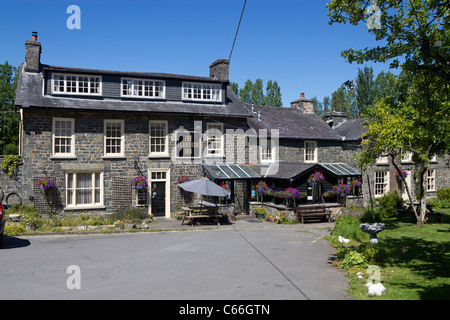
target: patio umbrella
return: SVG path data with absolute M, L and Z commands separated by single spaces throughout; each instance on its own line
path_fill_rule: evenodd
M 202 178 L 200 179 L 186 182 L 179 184 L 179 187 L 189 192 L 197 193 L 208 196 L 212 196 L 227 197 L 231 193 L 213 182 L 207 178 Z

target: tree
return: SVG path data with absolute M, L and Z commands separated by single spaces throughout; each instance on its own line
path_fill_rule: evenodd
M 238 96 L 242 102 L 247 104 L 262 105 L 281 107 L 282 105 L 281 91 L 277 81 L 268 80 L 266 88 L 266 94 L 264 94 L 264 87 L 262 79 L 256 79 L 254 84 L 249 78 L 245 83 L 244 87 L 239 90 L 239 85 L 234 82 L 230 83 L 230 86 L 234 92 L 239 92 Z
M 444 84 L 444 80 L 435 78 L 432 82 L 427 81 L 426 77 L 404 72 L 397 80 L 395 86 L 399 93 L 397 98 L 389 96 L 378 101 L 373 109 L 369 110 L 369 119 L 366 123 L 367 132 L 363 141 L 363 151 L 357 156 L 359 165 L 364 168 L 375 163 L 376 159 L 381 155 L 386 155 L 390 157 L 394 166 L 403 182 L 409 198 L 412 201 L 409 189 L 397 163 L 401 156 L 408 152 L 412 152 L 416 170 L 415 178 L 418 191 L 417 197 L 421 202 L 421 208 L 419 212 L 412 206 L 417 219 L 417 226 L 423 226 L 425 222 L 426 207 L 425 203 L 426 177 L 431 157 L 435 154 L 443 154 L 449 151 L 450 139 L 448 132 L 448 123 L 450 123 L 450 113 L 449 84 Z M 429 94 L 423 98 L 419 93 L 424 91 L 423 87 L 427 87 Z
M 314 110 L 315 114 L 321 117 L 325 116 L 324 115 L 324 107 L 323 103 L 318 100 L 316 96 L 310 99 L 313 101 Z
M 368 131 L 365 150 L 360 157 L 366 163 L 375 156 L 387 152 L 410 151 L 414 153 L 413 160 L 416 167 L 419 189 L 418 197 L 421 201 L 420 215 L 416 214 L 418 227 L 424 225 L 426 208 L 425 203 L 426 175 L 430 156 L 434 154 L 448 152 L 450 140 L 448 127 L 450 111 L 450 49 L 450 0 L 432 0 L 428 1 L 416 0 L 377 0 L 376 5 L 381 11 L 380 28 L 368 28 L 368 32 L 374 34 L 378 41 L 384 40 L 384 45 L 357 50 L 351 48 L 340 53 L 349 62 L 362 63 L 366 61 L 385 62 L 391 61 L 391 68 L 402 68 L 404 74 L 398 82 L 399 97 L 389 97 L 379 100 L 366 123 Z M 372 3 L 365 0 L 331 0 L 327 5 L 330 24 L 349 22 L 354 25 L 372 18 L 372 13 L 367 10 Z
M 380 28 L 368 28 L 368 32 L 375 35 L 377 41 L 385 40 L 385 45 L 357 50 L 351 48 L 340 53 L 350 62 L 362 63 L 368 61 L 383 62 L 392 61 L 390 64 L 391 68 L 400 68 L 409 72 L 423 71 L 427 75 L 434 76 L 450 82 L 450 53 L 448 49 L 450 45 L 450 0 L 432 0 L 428 1 L 418 0 L 377 0 L 376 5 L 380 10 Z M 373 19 L 373 13 L 367 10 L 373 3 L 366 0 L 332 0 L 327 4 L 329 20 L 329 24 L 349 22 L 353 25 Z M 401 58 L 404 62 L 400 63 Z
M 18 115 L 15 111 L 14 101 L 15 99 L 15 92 L 17 84 L 17 75 L 18 77 L 17 69 L 11 65 L 7 61 L 3 64 L 0 64 L 0 150 L 1 154 L 18 154 L 18 143 L 19 123 L 19 119 Z
M 251 103 L 257 105 L 265 105 L 265 98 L 263 88 L 263 80 L 258 78 L 253 85 L 253 87 L 251 91 Z
M 358 71 L 356 79 L 356 92 L 359 112 L 362 115 L 366 114 L 366 110 L 372 107 L 374 102 L 374 97 L 375 93 L 374 86 L 374 78 L 373 71 L 372 67 L 365 66 L 363 69 L 358 68 Z
M 238 96 L 239 94 L 239 87 L 238 83 L 234 82 L 231 82 L 230 85 L 229 85 L 233 92 Z
M 390 96 L 396 98 L 398 93 L 396 89 L 396 84 L 397 76 L 396 76 L 390 72 L 385 72 L 381 71 L 377 76 L 374 83 L 374 101 Z
M 272 106 L 281 107 L 282 105 L 281 93 L 280 88 L 277 81 L 268 80 L 266 88 L 265 104 L 269 106 Z
M 331 98 L 331 109 L 334 111 L 341 112 L 345 112 L 349 118 L 354 118 L 354 116 L 352 102 L 353 96 L 352 98 L 353 93 L 350 93 L 346 91 L 343 87 L 339 87 L 336 91 L 332 93 Z
M 239 90 L 239 97 L 242 102 L 250 104 L 251 102 L 251 94 L 253 86 L 253 82 L 252 81 L 248 79 L 245 83 L 243 88 Z
M 331 100 L 329 96 L 325 96 L 323 99 L 323 112 L 324 114 L 330 111 L 331 111 Z

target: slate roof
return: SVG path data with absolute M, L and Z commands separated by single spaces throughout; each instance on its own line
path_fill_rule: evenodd
M 364 126 L 365 119 L 360 119 L 361 122 L 361 130 L 360 130 L 358 119 L 347 119 L 346 121 L 340 124 L 334 128 L 335 131 L 343 137 L 345 138 L 345 141 L 356 141 L 360 139 L 361 137 L 361 131 L 362 130 L 363 135 L 367 130 Z
M 315 114 L 307 114 L 298 109 L 281 107 L 259 106 L 253 106 L 253 117 L 248 119 L 249 126 L 257 131 L 260 129 L 268 129 L 268 135 L 270 135 L 270 129 L 278 129 L 280 138 L 300 139 L 323 140 L 336 140 L 341 141 L 342 139 L 341 135 L 336 132 L 319 117 Z M 252 109 L 252 105 L 246 104 L 247 110 L 251 113 Z M 258 112 L 261 116 L 261 121 L 258 120 Z
M 24 108 L 36 107 L 66 109 L 90 110 L 105 111 L 118 111 L 141 112 L 207 115 L 234 117 L 247 117 L 251 115 L 242 103 L 231 89 L 227 86 L 226 99 L 225 104 L 220 103 L 216 104 L 212 103 L 200 103 L 180 101 L 154 101 L 146 100 L 135 101 L 89 96 L 91 97 L 66 97 L 47 95 L 43 95 L 43 91 L 44 77 L 42 72 L 38 73 L 34 73 L 24 72 L 23 65 L 21 65 L 16 93 L 15 105 Z M 214 78 L 179 75 L 154 73 L 121 72 L 114 71 L 57 67 L 44 65 L 42 70 L 61 71 L 88 74 L 111 74 L 127 76 L 137 76 L 141 77 L 145 76 L 163 78 L 167 78 L 205 82 L 206 81 L 221 83 Z

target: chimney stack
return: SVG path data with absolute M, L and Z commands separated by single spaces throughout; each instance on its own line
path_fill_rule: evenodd
M 37 73 L 39 72 L 40 64 L 40 57 L 42 49 L 40 43 L 37 39 L 38 34 L 35 30 L 32 33 L 32 40 L 26 40 L 25 43 L 26 50 L 25 55 L 25 71 L 28 72 L 32 72 Z
M 224 82 L 228 82 L 229 80 L 229 60 L 222 59 L 218 59 L 210 65 L 210 77 L 217 79 Z
M 312 114 L 314 113 L 314 105 L 313 100 L 307 99 L 306 100 L 305 95 L 302 91 L 300 98 L 292 102 L 291 103 L 291 108 L 298 109 L 303 111 L 303 113 L 307 113 Z

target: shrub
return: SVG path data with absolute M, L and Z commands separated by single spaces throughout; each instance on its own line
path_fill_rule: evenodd
M 4 235 L 7 236 L 17 236 L 22 234 L 26 232 L 26 230 L 24 226 L 22 225 L 6 225 L 4 229 Z
M 440 188 L 442 189 L 437 189 L 436 193 L 439 200 L 450 200 L 450 188 Z
M 369 208 L 365 208 L 365 209 L 362 215 L 361 214 L 360 222 L 363 223 L 374 223 L 381 222 L 382 220 L 382 215 L 381 210 L 377 209 L 379 208 L 374 209 L 373 213 L 372 215 L 372 210 Z
M 403 200 L 394 189 L 378 199 L 378 207 L 380 211 L 381 217 L 386 218 L 392 217 L 396 217 L 398 215 L 397 210 L 397 209 L 401 209 L 403 206 Z
M 341 262 L 341 268 L 345 270 L 347 270 L 354 267 L 361 268 L 367 267 L 369 265 L 366 257 L 362 254 L 354 250 L 350 250 L 344 257 Z
M 332 235 L 336 237 L 341 236 L 348 239 L 360 242 L 364 240 L 369 236 L 360 229 L 360 223 L 359 218 L 348 215 L 343 215 L 338 218 L 334 228 L 332 231 Z
M 121 210 L 114 213 L 111 217 L 112 220 L 128 220 L 126 221 L 133 220 L 141 220 L 148 219 L 150 218 L 148 214 L 147 208 L 128 208 L 130 209 Z

